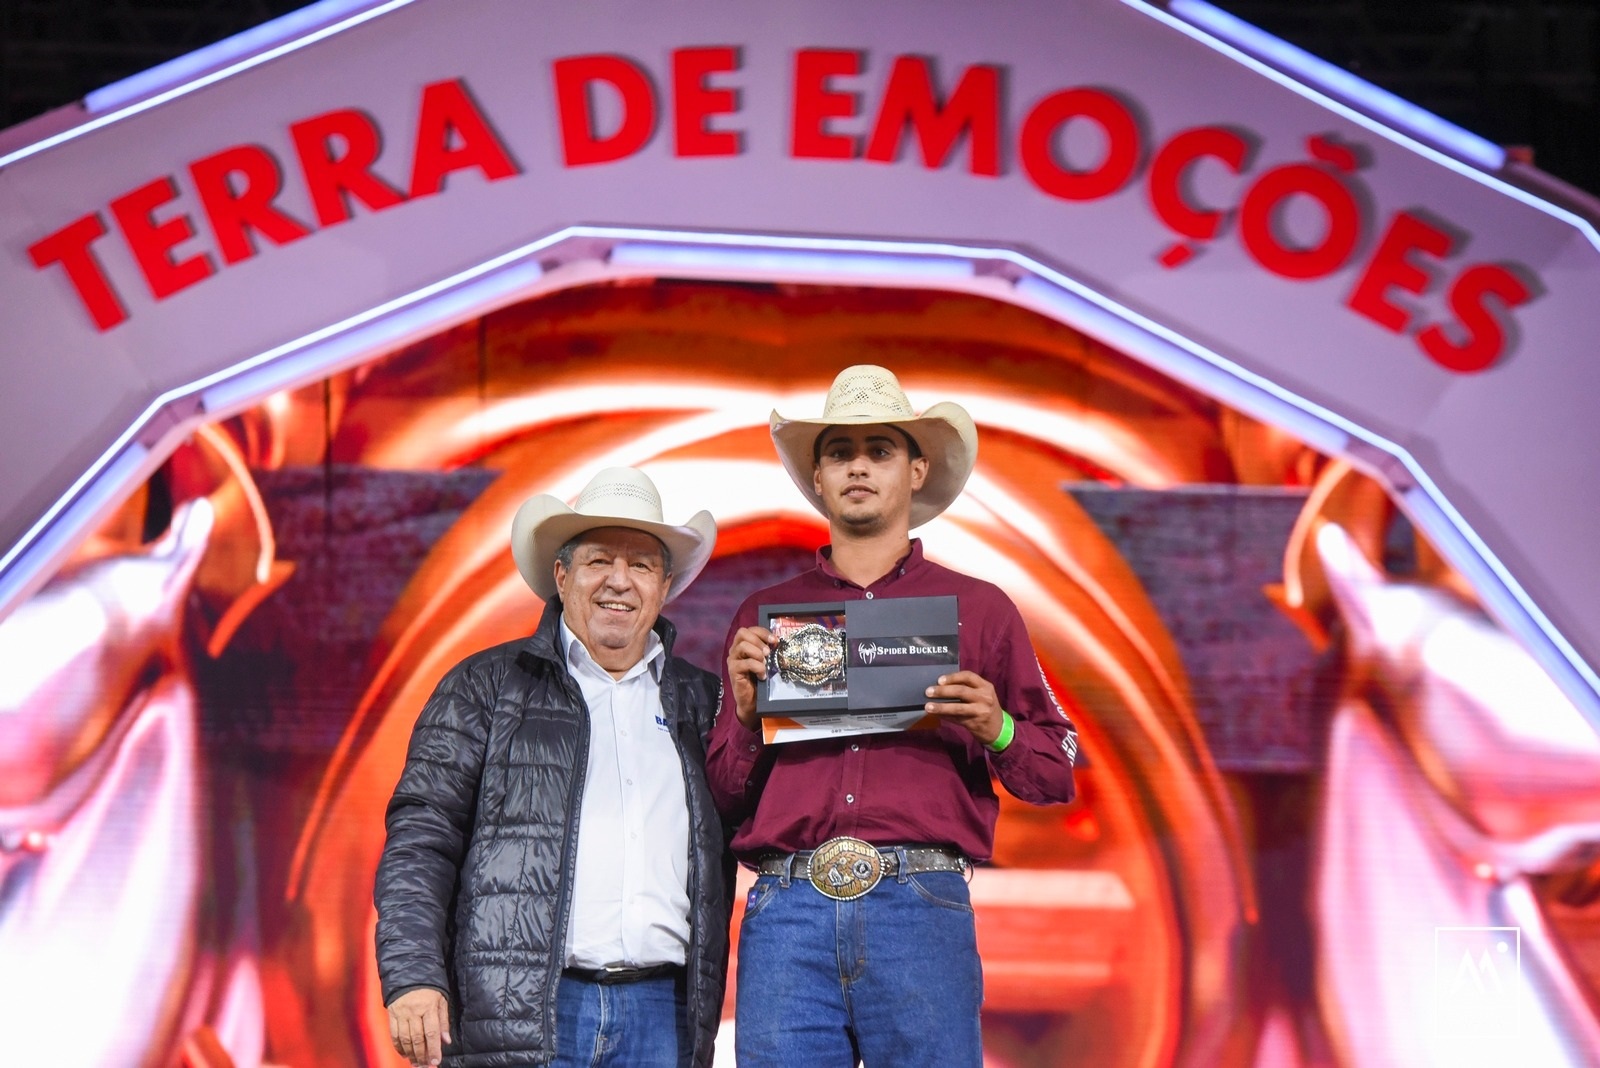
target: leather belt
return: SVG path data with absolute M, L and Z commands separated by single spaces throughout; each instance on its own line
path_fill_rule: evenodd
M 656 978 L 675 977 L 683 972 L 685 966 L 671 963 L 642 967 L 611 965 L 595 968 L 566 967 L 561 976 L 607 985 L 637 982 Z
M 756 860 L 755 869 L 758 875 L 786 875 L 807 879 L 824 895 L 843 902 L 866 895 L 884 876 L 897 877 L 902 873 L 901 856 L 905 861 L 903 872 L 908 875 L 942 871 L 966 873 L 971 864 L 959 850 L 942 846 L 877 847 L 859 839 L 841 836 L 826 841 L 814 850 L 799 851 L 793 854 L 771 854 Z

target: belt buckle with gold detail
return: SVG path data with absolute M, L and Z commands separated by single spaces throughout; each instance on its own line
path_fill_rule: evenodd
M 803 625 L 782 639 L 777 645 L 775 657 L 780 676 L 810 686 L 822 686 L 845 678 L 845 644 L 843 631 L 831 629 L 815 623 Z
M 882 858 L 878 850 L 868 842 L 852 837 L 840 836 L 828 840 L 815 849 L 809 859 L 809 880 L 816 889 L 827 897 L 842 901 L 854 900 L 866 894 L 876 886 L 883 874 Z

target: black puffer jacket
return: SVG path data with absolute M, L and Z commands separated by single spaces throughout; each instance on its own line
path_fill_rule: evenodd
M 452 1068 L 505 1068 L 549 1061 L 554 1052 L 555 988 L 561 970 L 577 845 L 576 826 L 589 742 L 589 718 L 579 689 L 558 649 L 561 604 L 551 600 L 533 637 L 476 653 L 451 669 L 427 702 L 413 732 L 405 767 L 387 812 L 388 835 L 376 878 L 377 956 L 385 1005 L 411 988 L 432 987 L 447 993 L 453 1038 L 444 1062 Z M 709 1066 L 723 1001 L 733 867 L 704 776 L 704 743 L 717 711 L 718 679 L 671 654 L 674 628 L 663 617 L 655 626 L 668 654 L 661 682 L 662 705 L 682 760 L 689 812 L 691 928 L 687 990 L 695 1066 Z

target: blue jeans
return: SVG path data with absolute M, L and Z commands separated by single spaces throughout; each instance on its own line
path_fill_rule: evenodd
M 751 891 L 740 932 L 736 1016 L 736 1051 L 739 1068 L 804 1065 L 810 1068 L 853 1068 L 859 1061 L 872 1068 L 981 1065 L 982 969 L 976 947 L 974 917 L 964 875 L 951 872 L 932 872 L 884 880 L 863 897 L 843 903 L 826 897 L 805 880 L 773 875 L 759 877 Z
M 563 976 L 557 986 L 557 1050 L 552 1068 L 688 1068 L 693 1046 L 688 1025 L 685 979 L 665 977 L 629 983 L 601 984 Z

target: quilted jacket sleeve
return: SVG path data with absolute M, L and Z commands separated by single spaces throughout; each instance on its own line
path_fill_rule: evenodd
M 384 1004 L 410 989 L 429 986 L 450 994 L 450 948 L 453 899 L 471 836 L 493 702 L 493 688 L 470 659 L 452 669 L 439 684 L 421 711 L 410 741 L 406 763 L 386 813 L 387 836 L 377 872 L 374 896 L 377 912 L 376 947 Z

